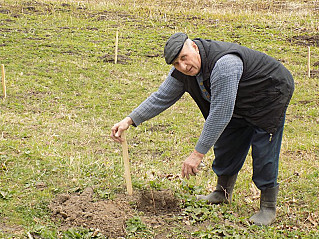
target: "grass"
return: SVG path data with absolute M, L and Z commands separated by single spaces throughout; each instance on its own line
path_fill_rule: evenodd
M 68 238 L 90 234 L 90 230 L 59 232 L 58 224 L 52 220 L 47 204 L 59 193 L 77 191 L 92 185 L 96 191 L 109 198 L 125 190 L 120 146 L 108 138 L 112 125 L 123 118 L 160 85 L 170 68 L 162 57 L 162 49 L 167 38 L 176 31 L 185 31 L 192 38 L 199 37 L 234 42 L 265 52 L 282 61 L 295 77 L 296 89 L 287 114 L 286 128 L 282 148 L 279 178 L 281 189 L 279 194 L 277 222 L 266 228 L 248 225 L 247 220 L 258 208 L 258 200 L 251 182 L 251 157 L 248 157 L 236 184 L 233 204 L 212 207 L 199 204 L 192 199 L 193 194 L 206 193 L 215 185 L 216 177 L 210 169 L 205 170 L 197 177 L 187 181 L 167 180 L 167 175 L 178 175 L 183 161 L 193 149 L 204 122 L 200 113 L 188 95 L 157 117 L 128 132 L 132 177 L 134 190 L 151 184 L 161 188 L 169 188 L 181 197 L 186 198 L 184 216 L 175 222 L 167 235 L 173 238 L 183 238 L 186 224 L 199 225 L 188 231 L 190 238 L 238 237 L 283 238 L 318 238 L 319 139 L 318 74 L 311 78 L 306 77 L 307 45 L 311 46 L 313 64 L 319 61 L 318 9 L 316 1 L 173 1 L 113 1 L 26 1 L 0 0 L 0 63 L 5 65 L 8 97 L 0 101 L 0 238 L 25 238 L 28 232 L 41 231 L 43 238 L 63 237 Z M 150 228 L 137 217 L 127 222 L 130 237 L 148 237 Z M 115 33 L 119 28 L 119 59 L 121 64 L 113 64 Z M 212 162 L 213 154 L 210 150 L 205 160 L 208 165 Z

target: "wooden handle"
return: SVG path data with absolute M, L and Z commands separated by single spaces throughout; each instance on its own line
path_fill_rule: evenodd
M 4 98 L 6 98 L 6 92 L 5 77 L 5 73 L 4 66 L 5 65 L 1 64 L 2 78 L 2 84 L 3 90 Z
M 122 134 L 122 138 L 125 140 L 122 143 L 123 154 L 123 158 L 125 170 L 125 175 L 127 190 L 129 195 L 132 195 L 133 191 L 132 189 L 132 185 L 130 171 L 130 167 L 128 155 L 128 147 L 126 139 L 126 133 L 125 130 Z

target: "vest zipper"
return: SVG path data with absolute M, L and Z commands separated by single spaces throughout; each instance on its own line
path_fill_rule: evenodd
M 270 133 L 269 142 L 271 142 L 273 135 L 274 134 Z

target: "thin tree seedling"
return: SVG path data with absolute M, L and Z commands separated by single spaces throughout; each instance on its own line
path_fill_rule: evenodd
M 115 48 L 115 54 L 114 63 L 117 64 L 118 52 L 118 40 L 119 30 L 117 29 L 116 33 Z
M 3 93 L 4 95 L 3 97 L 5 100 L 6 96 L 6 90 L 5 77 L 5 73 L 4 64 L 1 64 L 2 78 L 2 83 Z
M 311 62 L 311 55 L 310 46 L 308 46 L 308 52 L 307 57 L 308 55 L 307 59 L 308 57 L 307 61 L 308 59 L 307 64 L 307 74 L 310 79 L 311 73 L 311 68 L 310 70 L 311 66 L 310 68 Z

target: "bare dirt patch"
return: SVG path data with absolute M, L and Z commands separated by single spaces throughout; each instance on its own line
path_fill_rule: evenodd
M 287 39 L 291 42 L 295 42 L 297 45 L 306 46 L 319 46 L 319 35 L 315 35 L 311 36 L 307 35 L 301 35 L 299 36 L 295 36 L 290 39 Z
M 150 191 L 134 192 L 133 196 L 118 194 L 114 200 L 94 200 L 94 189 L 88 186 L 82 193 L 70 194 L 62 194 L 57 196 L 51 203 L 49 207 L 52 212 L 53 219 L 61 222 L 61 230 L 64 231 L 72 227 L 82 227 L 97 230 L 104 235 L 108 237 L 124 237 L 126 233 L 125 229 L 127 220 L 135 215 L 138 211 L 142 211 L 144 215 L 142 219 L 144 223 L 152 227 L 158 227 L 165 224 L 165 218 L 170 218 L 175 214 L 180 213 L 179 200 L 175 198 L 172 192 L 168 191 Z
M 115 201 L 93 201 L 93 195 L 94 193 L 92 188 L 87 188 L 80 194 L 73 194 L 75 195 L 64 194 L 57 196 L 52 202 L 49 207 L 53 213 L 53 217 L 61 220 L 61 229 L 66 230 L 71 227 L 82 227 L 95 229 L 108 236 L 116 235 L 124 237 L 125 233 L 123 226 L 128 217 L 129 217 L 134 213 L 128 205 L 128 204 Z
M 139 196 L 139 200 L 137 202 L 137 210 L 142 211 L 146 214 L 153 214 L 157 215 L 166 214 L 171 214 L 178 213 L 180 212 L 179 203 L 180 203 L 174 196 L 172 192 L 168 190 L 164 191 L 155 191 L 151 190 L 153 191 L 145 191 L 141 192 Z
M 101 61 L 102 60 L 104 62 L 114 63 L 115 61 L 115 57 L 114 55 L 106 54 L 104 55 L 99 57 Z M 117 58 L 117 63 L 120 64 L 128 64 L 130 60 L 130 58 L 124 55 L 118 55 Z

